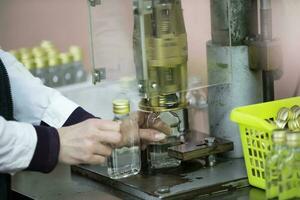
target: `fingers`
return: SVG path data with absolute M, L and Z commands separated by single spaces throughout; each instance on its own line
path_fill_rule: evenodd
M 121 142 L 122 137 L 120 133 L 121 132 L 107 131 L 96 131 L 95 136 L 96 141 L 106 144 L 117 144 Z
M 108 131 L 112 131 L 119 132 L 120 130 L 120 122 L 117 122 L 109 120 L 92 119 L 89 121 L 94 124 L 99 130 Z
M 102 156 L 98 155 L 93 155 L 89 160 L 88 162 L 85 162 L 92 165 L 96 165 L 103 164 L 106 160 L 106 158 Z
M 141 128 L 145 128 L 146 124 L 146 120 L 147 116 L 148 113 L 140 111 L 138 112 L 134 115 L 134 116 L 138 122 L 139 127 Z
M 106 157 L 111 155 L 112 151 L 112 148 L 106 145 L 100 143 L 96 145 L 95 144 L 94 151 L 93 150 L 94 154 Z
M 140 129 L 140 135 L 141 139 L 151 142 L 158 142 L 166 138 L 166 135 L 157 131 L 149 129 Z
M 167 135 L 171 135 L 172 131 L 171 127 L 159 118 L 156 113 L 150 113 L 142 112 L 138 112 L 138 113 L 136 116 L 138 117 L 138 121 L 140 128 L 151 128 L 157 130 L 157 131 L 165 133 Z
M 171 135 L 172 131 L 171 127 L 160 119 L 158 117 L 152 124 L 151 123 L 149 128 L 152 128 L 160 132 L 162 132 L 166 134 L 167 135 Z

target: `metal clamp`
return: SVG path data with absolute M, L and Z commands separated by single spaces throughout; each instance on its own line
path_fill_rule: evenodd
M 88 1 L 90 5 L 90 6 L 95 7 L 97 5 L 101 5 L 101 0 L 88 0 Z
M 99 69 L 94 69 L 93 76 L 92 75 L 93 83 L 94 84 L 96 84 L 98 82 L 102 82 L 100 81 L 106 79 L 106 73 L 105 68 L 101 68 Z

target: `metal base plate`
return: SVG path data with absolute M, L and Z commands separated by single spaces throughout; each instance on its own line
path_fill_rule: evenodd
M 208 195 L 240 188 L 248 186 L 247 175 L 243 159 L 232 159 L 228 160 L 219 160 L 216 166 L 210 168 L 206 168 L 198 161 L 183 162 L 180 167 L 153 171 L 146 174 L 141 174 L 123 179 L 115 180 L 110 179 L 107 174 L 107 170 L 105 166 L 73 166 L 72 171 L 79 174 L 123 191 L 137 197 L 144 199 L 185 199 L 197 196 Z

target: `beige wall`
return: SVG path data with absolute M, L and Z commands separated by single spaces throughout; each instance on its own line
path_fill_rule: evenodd
M 73 44 L 77 44 L 83 47 L 86 53 L 89 49 L 89 43 L 88 26 L 87 22 L 88 18 L 88 12 L 86 0 L 0 0 L 0 45 L 6 50 L 37 45 L 40 41 L 45 39 L 53 41 L 62 51 L 67 50 L 67 47 Z
M 7 50 L 27 46 L 31 46 L 36 44 L 43 39 L 51 40 L 57 44 L 61 50 L 66 50 L 67 46 L 74 44 L 82 45 L 87 55 L 89 51 L 88 16 L 86 0 L 0 0 L 0 45 Z M 97 34 L 99 49 L 98 57 L 99 67 L 107 67 L 118 72 L 130 74 L 134 73 L 132 54 L 131 49 L 132 45 L 131 34 L 132 25 L 131 5 L 131 0 L 103 0 L 104 4 L 101 8 L 97 20 L 99 27 Z M 276 35 L 282 36 L 284 55 L 284 75 L 281 80 L 276 82 L 276 96 L 279 98 L 291 96 L 296 86 L 296 82 L 299 78 L 300 66 L 299 58 L 300 36 L 300 28 L 296 26 L 300 18 L 300 1 L 296 0 L 285 0 L 282 6 L 279 0 L 274 0 L 273 3 L 275 10 L 274 20 Z M 206 66 L 206 59 L 205 44 L 210 38 L 209 0 L 183 0 L 183 5 L 185 12 L 186 25 L 189 38 L 189 59 L 190 73 L 205 76 Z M 90 66 L 88 57 L 86 57 L 85 65 Z M 129 67 L 131 70 L 125 70 Z

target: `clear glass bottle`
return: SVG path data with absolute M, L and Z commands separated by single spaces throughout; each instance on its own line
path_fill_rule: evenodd
M 48 66 L 49 64 L 48 71 L 48 78 L 47 83 L 48 81 L 48 86 L 53 87 L 57 87 L 62 86 L 62 78 L 64 77 L 59 76 L 61 69 L 61 65 L 59 57 L 55 55 L 56 56 L 49 57 L 48 60 Z
M 168 155 L 168 148 L 177 145 L 181 144 L 180 139 L 181 134 L 180 126 L 182 126 L 182 122 L 179 115 L 177 113 L 173 112 L 162 112 L 155 118 L 159 118 L 162 120 L 166 123 L 169 124 L 172 129 L 172 134 L 166 138 L 163 142 L 150 143 L 148 146 L 148 161 L 151 169 L 158 169 L 167 168 L 178 167 L 181 163 L 181 161 L 177 159 L 173 158 Z
M 108 175 L 113 179 L 118 179 L 127 177 L 138 174 L 140 170 L 141 166 L 140 140 L 138 132 L 138 128 L 132 128 L 130 132 L 122 133 L 126 135 L 126 145 L 120 148 L 116 148 L 112 151 L 112 155 L 107 159 Z M 122 121 L 128 119 L 130 111 L 130 105 L 128 99 L 119 99 L 113 101 L 113 111 L 115 115 L 114 120 L 117 121 L 121 120 Z
M 74 62 L 73 61 L 74 78 L 76 83 L 82 82 L 86 81 L 87 77 L 86 71 L 85 71 L 83 63 L 83 50 L 79 46 L 73 45 L 69 47 L 69 51 L 72 57 Z
M 282 163 L 283 160 L 287 154 L 286 139 L 286 130 L 282 129 L 277 129 L 273 131 L 272 138 L 273 142 L 273 146 L 270 153 L 269 154 L 266 159 L 265 173 L 266 181 L 266 195 L 267 199 L 270 199 L 277 198 L 279 194 L 279 182 L 278 184 L 279 176 L 280 172 L 278 167 L 280 163 Z
M 68 53 L 60 53 L 60 55 L 59 56 L 62 64 L 61 67 L 61 75 L 63 78 L 62 83 L 63 81 L 63 85 L 68 85 L 73 84 L 75 79 L 74 78 L 74 71 L 73 62 L 71 54 L 67 52 Z
M 289 150 L 288 156 L 284 159 L 283 163 L 279 166 L 279 168 L 281 172 L 279 178 L 279 200 L 294 199 L 300 199 L 300 132 L 295 132 L 293 133 L 288 133 L 287 136 L 287 140 L 288 152 Z

